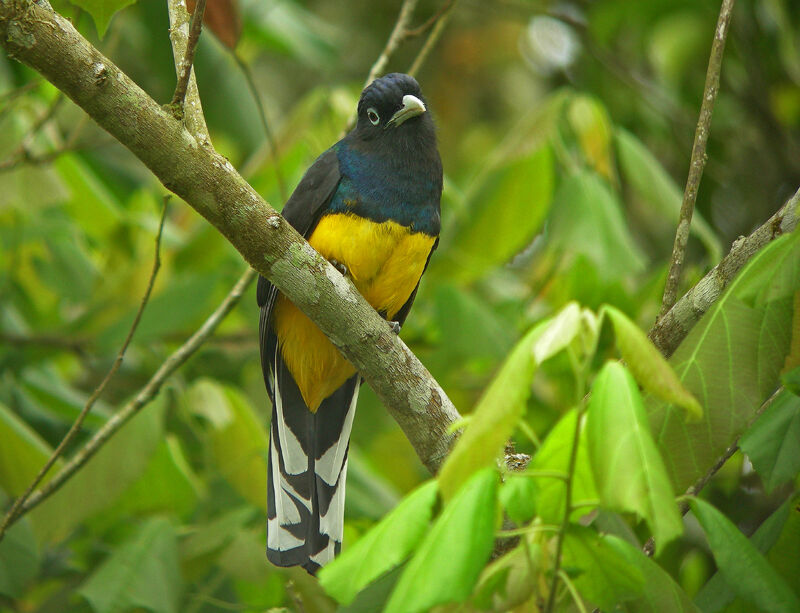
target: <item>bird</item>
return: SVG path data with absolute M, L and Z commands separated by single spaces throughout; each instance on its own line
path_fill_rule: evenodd
M 391 73 L 372 81 L 360 94 L 354 128 L 317 158 L 306 172 L 281 211 L 285 219 L 352 284 L 397 333 L 401 328 L 415 299 L 419 283 L 438 244 L 441 222 L 440 203 L 444 179 L 435 126 L 417 81 L 407 74 Z M 268 280 L 260 276 L 257 288 L 261 365 L 272 408 L 268 457 L 267 559 L 276 566 L 300 566 L 313 575 L 340 552 L 343 533 L 345 489 L 349 442 L 361 380 L 359 374 L 316 325 Z

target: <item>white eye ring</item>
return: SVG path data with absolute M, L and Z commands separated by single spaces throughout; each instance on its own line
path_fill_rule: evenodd
M 372 125 L 376 125 L 380 122 L 380 118 L 378 112 L 372 107 L 367 110 L 367 117 Z

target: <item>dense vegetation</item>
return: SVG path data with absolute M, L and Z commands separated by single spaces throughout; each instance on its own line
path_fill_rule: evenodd
M 401 431 L 367 385 L 362 391 L 350 451 L 344 555 L 313 579 L 300 570 L 272 568 L 264 559 L 268 404 L 259 363 L 254 283 L 211 335 L 147 402 L 136 400 L 151 378 L 218 307 L 247 268 L 238 252 L 194 210 L 168 193 L 138 160 L 35 72 L 4 55 L 0 59 L 0 499 L 3 512 L 23 493 L 88 402 L 95 403 L 80 432 L 44 479 L 45 485 L 123 410 L 143 406 L 65 485 L 11 525 L 0 543 L 0 609 L 14 611 L 295 611 L 462 610 L 798 611 L 800 602 L 800 233 L 782 231 L 797 224 L 797 201 L 762 231 L 766 245 L 750 256 L 673 353 L 646 340 L 660 308 L 720 4 L 709 0 L 595 1 L 460 0 L 419 2 L 411 26 L 429 25 L 401 42 L 385 70 L 408 71 L 432 31 L 440 37 L 416 75 L 436 117 L 445 172 L 442 238 L 401 335 L 464 415 L 464 433 L 436 479 L 429 475 Z M 210 2 L 194 65 L 212 143 L 277 209 L 316 156 L 339 138 L 354 109 L 361 87 L 396 22 L 400 2 L 243 1 Z M 679 296 L 690 290 L 743 237 L 765 223 L 800 187 L 800 17 L 792 0 L 741 0 L 734 8 Z M 159 103 L 168 103 L 176 83 L 165 2 L 61 0 L 52 5 Z M 154 284 L 123 361 L 97 400 L 94 393 L 114 364 L 152 280 Z M 261 104 L 275 144 L 265 136 Z

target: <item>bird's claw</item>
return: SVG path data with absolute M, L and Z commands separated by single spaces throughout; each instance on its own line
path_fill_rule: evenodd
M 348 268 L 343 264 L 334 259 L 330 259 L 329 261 L 332 266 L 338 270 L 343 277 L 348 277 L 349 273 Z
M 396 321 L 388 321 L 389 325 L 391 329 L 394 334 L 399 334 L 401 330 L 401 326 L 400 322 Z

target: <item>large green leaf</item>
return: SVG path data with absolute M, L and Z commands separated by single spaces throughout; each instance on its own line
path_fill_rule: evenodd
M 201 379 L 194 383 L 186 395 L 186 400 L 192 412 L 205 418 L 208 423 L 208 442 L 215 466 L 223 476 L 244 499 L 266 511 L 266 478 L 267 470 L 266 453 L 268 442 L 265 424 L 259 419 L 246 397 L 238 390 L 207 379 Z
M 741 437 L 740 447 L 748 456 L 761 477 L 768 492 L 796 476 L 800 470 L 800 397 L 783 390 L 751 428 Z
M 583 254 L 591 260 L 602 277 L 607 280 L 616 280 L 633 273 L 641 272 L 645 265 L 645 257 L 633 240 L 626 223 L 618 197 L 595 173 L 580 169 L 567 176 L 562 182 L 556 194 L 549 230 L 550 240 L 555 247 L 566 252 Z
M 800 287 L 800 232 L 778 239 L 757 253 L 733 281 L 715 305 L 691 331 L 669 360 L 684 385 L 697 398 L 705 410 L 702 421 L 686 424 L 682 410 L 648 397 L 651 426 L 675 489 L 682 492 L 705 473 L 730 444 L 740 435 L 761 405 L 774 392 L 789 349 L 793 319 L 793 295 Z
M 348 546 L 338 558 L 320 570 L 318 577 L 323 588 L 340 603 L 349 604 L 364 587 L 401 562 L 419 542 L 428 528 L 437 494 L 437 482 L 433 480 L 426 483 L 404 498 L 400 504 L 352 546 Z
M 454 240 L 447 247 L 448 276 L 454 276 L 463 281 L 475 279 L 492 267 L 505 263 L 530 243 L 542 225 L 551 205 L 554 181 L 553 156 L 549 146 L 544 146 L 531 153 L 509 160 L 490 173 L 483 174 L 484 179 L 470 194 L 468 201 L 469 213 L 454 234 Z
M 525 409 L 530 392 L 535 367 L 532 346 L 545 328 L 546 324 L 539 324 L 533 328 L 518 342 L 477 405 L 468 424 L 441 469 L 439 479 L 442 494 L 445 499 L 450 499 L 474 472 L 493 462 L 505 444 Z
M 141 607 L 157 613 L 177 613 L 182 589 L 182 581 L 179 564 L 175 531 L 171 523 L 164 518 L 153 518 L 144 523 L 135 534 L 112 553 L 78 590 L 89 601 L 96 613 L 114 613 Z
M 534 474 L 538 471 L 552 471 L 567 474 L 576 423 L 577 411 L 573 408 L 561 418 L 551 430 L 530 462 L 529 468 Z M 547 476 L 536 477 L 536 506 L 539 517 L 546 523 L 560 523 L 564 513 L 566 486 L 563 479 Z M 576 461 L 572 487 L 572 503 L 584 503 L 598 499 L 588 450 L 585 421 L 579 435 Z M 573 512 L 572 519 L 590 512 L 586 507 Z
M 608 542 L 615 537 L 602 537 L 593 530 L 582 526 L 571 525 L 564 537 L 562 562 L 564 569 L 571 573 L 579 571 L 574 581 L 576 587 L 584 598 L 594 605 L 606 610 L 611 610 L 621 602 L 632 599 L 642 594 L 645 583 L 643 574 L 638 565 L 633 565 L 618 549 Z
M 682 533 L 683 526 L 665 468 L 649 430 L 645 409 L 636 383 L 625 367 L 616 362 L 607 362 L 594 382 L 588 410 L 586 427 L 590 457 L 602 503 L 611 509 L 634 512 L 647 521 L 655 537 L 657 546 L 661 548 Z
M 497 517 L 497 505 L 496 498 L 498 477 L 494 469 L 485 468 L 474 475 L 447 505 L 405 568 L 386 606 L 385 613 L 415 613 L 419 611 L 427 611 L 439 604 L 464 601 L 470 594 L 480 573 L 490 554 L 494 541 L 494 533 Z
M 710 504 L 699 499 L 694 499 L 691 504 L 692 510 L 705 532 L 718 567 L 727 584 L 740 596 L 762 610 L 774 613 L 795 613 L 800 610 L 800 598 L 797 597 L 756 548 L 727 518 Z
M 115 13 L 127 6 L 136 2 L 136 0 L 69 0 L 74 4 L 86 10 L 92 17 L 95 23 L 98 33 L 101 38 L 105 35 L 106 31 L 111 20 Z

